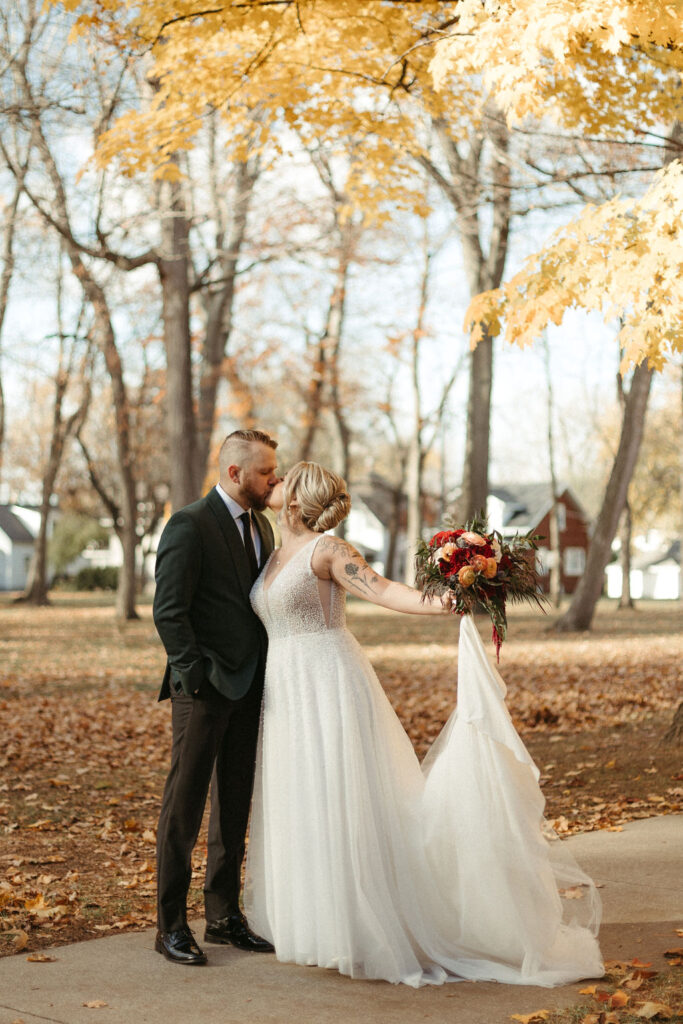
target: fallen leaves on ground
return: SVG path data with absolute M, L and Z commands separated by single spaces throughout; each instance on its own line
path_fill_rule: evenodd
M 511 1015 L 510 1019 L 517 1021 L 521 1024 L 541 1024 L 548 1019 L 551 1011 L 545 1010 L 538 1010 L 527 1015 L 517 1014 Z
M 106 933 L 150 926 L 155 920 L 155 829 L 170 750 L 170 706 L 155 702 L 165 660 L 147 605 L 136 622 L 118 624 L 110 607 L 79 597 L 59 597 L 49 609 L 0 604 L 0 726 L 4 742 L 0 754 L 0 830 L 4 839 L 0 862 L 0 954 L 11 954 Z M 560 834 L 598 828 L 619 828 L 632 819 L 680 810 L 683 791 L 680 751 L 656 745 L 678 699 L 678 683 L 683 650 L 683 621 L 661 607 L 632 616 L 602 615 L 594 635 L 574 637 L 547 635 L 545 618 L 513 609 L 500 667 L 508 688 L 508 707 L 541 771 L 549 819 Z M 349 608 L 349 624 L 365 647 L 419 755 L 423 754 L 454 708 L 457 662 L 457 621 L 415 616 L 398 617 L 354 601 Z M 206 831 L 197 846 L 189 910 L 200 907 Z M 488 645 L 487 623 L 476 620 Z M 565 899 L 580 899 L 580 891 L 567 891 Z
M 683 972 L 677 969 L 653 970 L 651 962 L 643 961 L 636 957 L 630 960 L 610 960 L 605 962 L 605 977 L 601 983 L 588 986 L 579 990 L 579 995 L 590 996 L 601 1008 L 596 1011 L 592 1010 L 582 1017 L 579 1024 L 627 1024 L 640 1020 L 683 1020 Z M 553 1014 L 550 1024 L 563 1024 L 576 1019 L 569 1009 L 565 1018 L 563 1010 Z M 604 987 L 606 982 L 614 985 L 611 990 Z
M 635 1011 L 635 1016 L 649 1020 L 654 1018 L 669 1019 L 673 1017 L 674 1013 L 673 1009 L 665 1004 L 652 1002 L 644 1002 Z

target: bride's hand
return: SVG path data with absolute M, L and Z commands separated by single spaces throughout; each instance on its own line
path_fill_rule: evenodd
M 456 599 L 454 593 L 450 590 L 448 590 L 441 595 L 440 599 L 442 607 L 446 613 L 453 613 L 455 610 Z

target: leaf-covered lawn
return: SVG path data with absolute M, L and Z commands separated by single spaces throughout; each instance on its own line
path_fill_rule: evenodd
M 0 822 L 0 952 L 9 953 L 150 924 L 154 921 L 154 833 L 170 747 L 170 706 L 155 702 L 165 660 L 146 605 L 139 621 L 117 625 L 110 604 L 94 598 L 62 596 L 48 609 L 33 609 L 4 602 L 0 605 Z M 546 632 L 552 618 L 513 609 L 508 642 L 503 646 L 500 669 L 507 683 L 509 708 L 542 772 L 548 815 L 560 832 L 620 826 L 628 820 L 682 809 L 683 781 L 680 749 L 659 744 L 681 695 L 683 612 L 675 604 L 651 603 L 629 613 L 601 607 L 592 634 L 569 637 Z M 420 756 L 454 708 L 458 621 L 393 615 L 354 601 L 349 608 L 349 623 L 368 653 Z M 202 840 L 195 858 L 194 909 L 201 909 Z M 487 621 L 476 620 L 488 645 Z

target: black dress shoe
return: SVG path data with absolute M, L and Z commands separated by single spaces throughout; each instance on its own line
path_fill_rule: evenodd
M 270 942 L 251 931 L 244 915 L 239 913 L 230 915 L 218 920 L 207 922 L 204 938 L 206 942 L 217 944 L 231 944 L 241 949 L 250 951 L 272 953 L 275 949 Z
M 207 957 L 197 944 L 189 927 L 185 927 L 179 930 L 168 932 L 157 931 L 155 943 L 155 950 L 163 955 L 172 962 L 189 965 L 199 965 L 207 963 Z

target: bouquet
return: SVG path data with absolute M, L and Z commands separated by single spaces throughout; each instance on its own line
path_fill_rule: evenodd
M 453 610 L 461 615 L 470 614 L 478 607 L 483 608 L 490 616 L 492 623 L 492 637 L 498 660 L 507 629 L 506 602 L 530 602 L 543 609 L 545 599 L 539 587 L 533 554 L 540 538 L 530 533 L 505 540 L 498 531 L 487 532 L 486 519 L 477 516 L 463 528 L 454 527 L 437 532 L 429 542 L 421 542 L 416 553 L 416 585 L 423 591 L 423 597 L 439 596 L 448 591 L 452 592 L 455 598 Z

